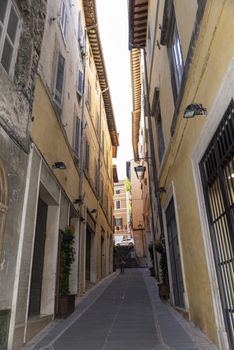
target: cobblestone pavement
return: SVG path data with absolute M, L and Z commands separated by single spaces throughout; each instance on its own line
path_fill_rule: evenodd
M 150 276 L 147 269 L 126 269 L 124 274 L 115 274 L 107 278 L 97 286 L 93 288 L 80 300 L 75 311 L 69 318 L 62 320 L 56 322 L 32 340 L 23 350 L 29 350 L 33 349 L 42 350 L 147 350 L 218 350 L 207 338 L 203 333 L 190 322 L 186 321 L 181 315 L 166 303 L 162 302 L 158 295 L 157 285 L 155 279 Z

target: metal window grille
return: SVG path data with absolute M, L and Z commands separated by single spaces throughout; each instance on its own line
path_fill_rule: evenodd
M 224 318 L 231 349 L 234 348 L 234 102 L 232 100 L 217 130 L 204 155 L 200 163 L 200 168 L 209 225 L 215 263 Z

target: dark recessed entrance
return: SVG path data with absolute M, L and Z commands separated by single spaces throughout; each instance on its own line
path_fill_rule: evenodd
M 170 261 L 172 281 L 173 289 L 174 301 L 174 305 L 180 307 L 184 308 L 184 299 L 183 295 L 184 289 L 182 272 L 180 254 L 180 250 L 179 245 L 177 228 L 173 198 L 172 198 L 166 210 L 166 214 L 167 230 L 169 249 Z
M 38 204 L 37 219 L 36 226 L 34 247 L 33 260 L 32 270 L 31 285 L 30 293 L 29 310 L 29 317 L 32 316 L 40 315 L 41 299 L 41 294 L 43 274 L 44 258 L 46 231 L 47 215 L 48 207 L 46 203 L 39 197 Z

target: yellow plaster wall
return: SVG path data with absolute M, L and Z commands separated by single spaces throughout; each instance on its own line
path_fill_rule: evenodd
M 194 101 L 205 104 L 209 111 L 216 97 L 226 71 L 234 54 L 234 48 L 232 44 L 234 37 L 233 17 L 234 13 L 234 4 L 231 0 L 223 1 L 208 1 L 198 41 L 180 110 L 175 133 L 169 147 L 169 152 L 160 174 L 160 184 L 168 189 L 173 181 L 175 188 L 178 216 L 178 220 L 185 274 L 185 281 L 188 293 L 190 317 L 217 345 L 217 332 L 215 320 L 205 251 L 201 228 L 192 169 L 191 157 L 199 136 L 208 118 L 212 118 L 212 114 L 205 117 L 197 117 L 188 121 L 183 118 L 183 112 L 186 106 Z M 166 139 L 170 141 L 168 136 L 171 124 L 171 112 L 174 108 L 168 76 L 165 82 L 161 77 L 168 74 L 168 67 L 160 56 L 155 64 L 158 64 L 157 72 L 153 72 L 152 81 L 160 82 L 162 116 Z M 188 46 L 186 21 L 183 17 L 180 24 L 183 41 L 182 46 L 186 48 Z M 176 0 L 177 11 L 182 11 L 183 3 Z M 166 194 L 162 194 L 162 202 L 165 203 Z M 151 86 L 151 97 L 152 99 L 153 82 Z M 160 52 L 160 55 L 165 57 L 166 53 Z
M 78 173 L 71 155 L 70 147 L 66 141 L 61 127 L 55 114 L 49 97 L 41 79 L 38 77 L 36 84 L 35 95 L 33 107 L 33 119 L 31 135 L 34 142 L 46 161 L 48 165 L 69 197 L 71 201 L 78 197 L 79 181 Z M 68 169 L 63 170 L 52 169 L 52 164 L 57 161 L 63 161 Z
M 183 0 L 174 0 L 174 4 L 175 12 L 177 20 L 177 26 L 181 42 L 183 57 L 185 63 L 186 59 L 190 42 L 197 10 L 198 7 L 197 0 L 189 0 L 191 1 Z M 186 30 L 183 29 L 186 28 Z

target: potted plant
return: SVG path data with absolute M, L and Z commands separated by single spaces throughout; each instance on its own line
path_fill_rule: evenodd
M 155 276 L 154 259 L 153 244 L 152 242 L 151 242 L 148 247 L 148 251 L 149 251 L 152 264 L 153 265 L 149 268 L 151 276 Z
M 166 252 L 165 243 L 164 239 L 160 239 L 155 242 L 155 249 L 160 255 L 159 265 L 160 267 L 160 280 L 162 280 L 158 283 L 159 289 L 159 295 L 161 298 L 168 299 L 169 297 L 169 287 L 168 278 L 167 259 Z
M 75 303 L 75 295 L 71 294 L 70 295 L 69 278 L 71 273 L 72 265 L 75 259 L 74 238 L 74 228 L 71 224 L 64 229 L 61 245 L 60 262 L 60 282 L 59 287 L 60 285 L 59 292 L 59 315 L 63 317 L 67 316 L 74 311 Z

